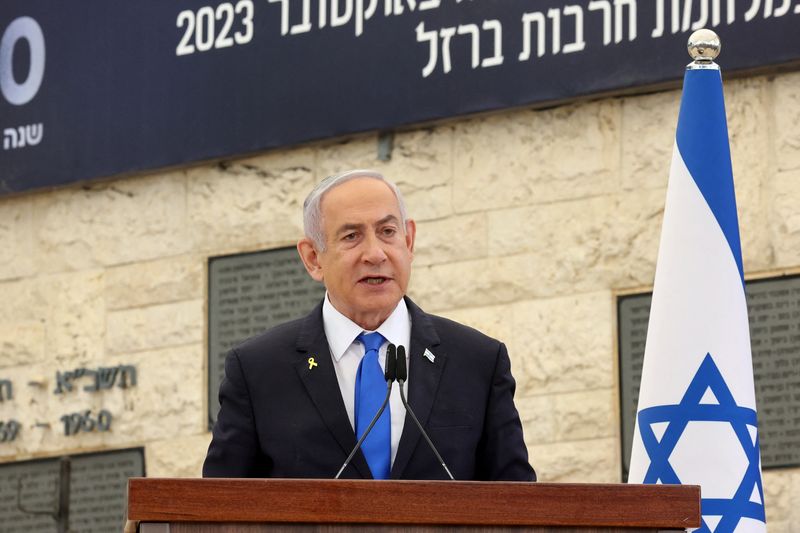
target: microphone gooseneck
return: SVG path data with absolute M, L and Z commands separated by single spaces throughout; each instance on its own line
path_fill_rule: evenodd
M 407 378 L 407 366 L 406 361 L 405 348 L 401 345 L 396 348 L 396 378 L 399 384 L 400 396 L 403 404 L 435 455 L 445 472 L 451 480 L 455 479 L 428 435 L 425 431 L 406 399 L 403 386 Z
M 387 347 L 385 367 L 385 378 L 387 382 L 387 389 L 385 397 L 381 406 L 356 444 L 333 479 L 339 479 L 344 470 L 350 463 L 352 459 L 384 411 L 389 401 L 392 387 L 396 374 L 396 348 L 393 344 L 389 343 Z

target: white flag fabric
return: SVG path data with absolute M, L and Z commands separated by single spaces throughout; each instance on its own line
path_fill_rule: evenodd
M 702 532 L 766 532 L 752 363 L 740 241 L 720 71 L 712 63 L 712 68 L 687 69 L 669 181 L 650 313 L 629 476 L 629 483 L 701 484 Z

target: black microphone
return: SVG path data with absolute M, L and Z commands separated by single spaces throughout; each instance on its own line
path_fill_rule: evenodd
M 385 366 L 385 379 L 391 389 L 391 383 L 396 380 L 396 348 L 394 344 L 389 343 L 387 347 Z
M 406 400 L 403 386 L 407 378 L 407 367 L 406 360 L 405 349 L 402 345 L 397 347 L 396 360 L 397 367 L 396 370 L 396 378 L 399 384 L 400 394 L 402 402 L 423 436 L 434 453 L 444 470 L 451 480 L 454 480 L 454 477 L 450 471 L 439 453 Z
M 395 380 L 396 372 L 396 348 L 393 344 L 389 343 L 387 347 L 385 366 L 385 378 L 387 382 L 387 391 L 383 402 L 380 408 L 347 458 L 334 478 L 339 479 L 344 470 L 349 464 L 354 456 L 373 427 L 384 411 L 389 401 L 391 392 L 392 385 Z

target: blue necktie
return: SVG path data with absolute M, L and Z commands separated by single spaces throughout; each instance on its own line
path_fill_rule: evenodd
M 361 361 L 356 375 L 355 396 L 355 430 L 357 439 L 363 435 L 372 419 L 379 409 L 385 396 L 387 387 L 383 371 L 379 363 L 378 352 L 385 340 L 383 336 L 377 332 L 368 334 L 362 333 L 356 338 L 365 346 L 365 354 Z M 388 404 L 362 445 L 362 451 L 366 458 L 374 479 L 388 479 L 390 472 L 391 444 L 391 422 Z

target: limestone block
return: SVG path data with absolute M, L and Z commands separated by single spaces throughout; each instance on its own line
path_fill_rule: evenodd
M 522 424 L 525 441 L 529 449 L 531 462 L 536 469 L 535 455 L 540 445 L 554 442 L 557 438 L 557 423 L 553 395 L 529 396 L 521 397 L 518 392 L 515 397 L 515 404 L 519 413 Z
M 188 170 L 188 220 L 191 241 L 195 249 L 224 253 L 259 247 L 271 247 L 293 245 L 302 235 L 302 203 L 314 184 L 312 169 L 315 154 L 308 148 L 276 152 L 247 159 L 224 162 L 212 167 L 199 167 Z
M 518 110 L 495 114 L 461 122 L 456 125 L 454 157 L 454 205 L 458 212 L 551 202 L 557 200 L 607 194 L 617 189 L 619 172 L 620 104 L 615 99 L 534 111 Z
M 30 277 L 0 282 L 0 294 L 2 294 L 2 303 L 0 303 L 0 323 L 39 320 L 48 314 L 48 297 L 42 289 L 44 283 L 42 278 Z
M 791 495 L 792 473 L 782 470 L 762 471 L 762 480 L 764 488 L 767 520 L 771 532 L 774 528 L 774 522 L 785 521 L 791 518 L 792 500 Z
M 770 514 L 769 508 L 767 508 L 767 517 L 768 529 L 770 533 L 794 533 L 796 528 L 793 528 L 793 523 L 786 521 L 775 521 L 769 518 Z
M 769 128 L 766 78 L 760 77 L 727 82 L 725 86 L 726 106 L 733 172 L 745 271 L 762 270 L 772 267 L 770 250 L 769 233 L 764 230 L 764 220 L 768 215 L 770 208 L 762 199 L 762 184 L 768 183 L 771 161 L 764 155 L 769 153 Z
M 107 316 L 107 348 L 109 353 L 127 353 L 198 342 L 202 341 L 204 322 L 203 314 L 204 304 L 203 300 L 192 300 L 110 312 Z
M 617 439 L 611 438 L 574 441 L 565 441 L 548 444 L 535 445 L 530 449 L 530 460 L 537 472 L 538 478 L 540 482 L 576 483 L 617 483 L 621 481 L 620 453 Z
M 777 470 L 769 470 L 763 473 L 764 479 L 765 498 L 767 506 L 767 521 L 770 531 L 795 531 L 800 523 L 800 508 L 797 504 L 800 500 L 800 468 L 796 467 Z M 785 520 L 794 528 L 781 529 L 776 525 L 773 529 L 772 516 L 776 520 Z M 774 477 L 782 477 L 781 481 L 777 481 L 777 487 L 772 486 Z M 773 503 L 777 498 L 778 502 L 776 512 L 772 511 Z M 786 515 L 782 514 L 785 509 Z
M 800 73 L 788 73 L 776 76 L 773 85 L 774 94 L 773 113 L 775 123 L 774 137 L 777 170 L 781 171 L 800 168 Z
M 28 321 L 4 323 L 0 323 L 0 368 L 19 365 L 37 363 L 45 357 L 45 334 L 44 319 L 37 321 Z
M 523 298 L 534 297 L 538 290 L 543 289 L 538 285 L 539 281 L 529 266 L 529 255 L 491 258 L 415 267 L 409 290 L 412 298 L 428 312 L 457 309 L 465 307 L 481 307 L 510 302 Z
M 185 255 L 154 261 L 137 263 L 111 268 L 106 271 L 106 284 L 105 291 L 107 308 L 113 310 L 184 300 L 204 298 L 203 289 L 206 257 L 191 255 Z
M 0 280 L 32 275 L 37 271 L 37 265 L 35 260 L 38 250 L 34 245 L 33 230 L 33 217 L 32 202 L 30 196 L 20 198 L 11 198 L 0 200 Z
M 552 256 L 544 257 L 538 254 L 524 254 L 515 256 L 497 257 L 444 264 L 415 267 L 409 291 L 412 298 L 426 310 L 432 312 L 470 307 L 483 307 L 528 299 L 545 298 L 581 291 L 586 292 L 613 286 L 630 286 L 630 274 L 613 270 L 561 270 L 548 264 L 553 260 Z M 549 271 L 536 267 L 547 262 Z M 586 262 L 580 257 L 575 259 L 575 263 Z
M 20 382 L 20 395 L 14 406 L 18 419 L 24 423 L 24 430 L 17 445 L 20 451 L 33 454 L 65 453 L 139 445 L 144 442 L 205 433 L 207 417 L 203 410 L 205 385 L 203 367 L 203 346 L 198 343 L 154 351 L 129 354 L 103 361 L 87 361 L 80 365 L 64 365 L 34 368 L 29 366 L 23 367 L 14 373 L 15 381 Z M 136 385 L 120 388 L 118 377 L 110 389 L 91 392 L 85 389 L 95 382 L 91 376 L 85 376 L 75 380 L 73 390 L 55 394 L 57 371 L 73 370 L 77 366 L 93 369 L 119 365 L 130 365 L 136 368 Z M 103 409 L 111 414 L 110 431 L 79 432 L 74 435 L 66 435 L 63 417 L 88 411 L 95 420 Z M 45 383 L 43 387 L 24 386 L 29 380 L 43 377 Z
M 527 268 L 535 273 L 533 278 L 538 294 L 555 294 L 609 287 L 616 288 L 652 284 L 658 248 L 665 197 L 664 190 L 642 190 L 614 195 L 538 206 L 494 211 L 489 213 L 489 256 L 527 253 Z
M 511 337 L 512 329 L 512 324 L 509 318 L 512 313 L 512 308 L 510 304 L 476 308 L 466 308 L 454 310 L 448 310 L 437 314 L 478 330 L 489 336 L 504 342 L 508 342 Z M 513 369 L 515 358 L 521 356 L 518 354 L 509 353 L 511 360 Z
M 395 133 L 394 148 L 391 160 L 387 162 L 387 168 L 382 170 L 388 178 L 397 184 L 404 196 L 410 216 L 419 220 L 429 220 L 444 217 L 453 213 L 452 195 L 453 149 L 453 128 L 449 126 L 438 126 L 434 128 L 428 128 Z
M 105 305 L 103 295 L 104 277 L 101 271 L 88 270 L 74 273 L 43 276 L 0 284 L 3 301 L 0 311 L 0 342 L 3 346 L 4 357 L 9 357 L 8 364 L 42 353 L 52 361 L 61 363 L 89 359 L 103 354 L 105 331 Z M 40 345 L 42 332 L 44 336 L 44 346 Z
M 104 350 L 105 328 L 105 304 L 103 294 L 104 276 L 102 271 L 87 270 L 68 274 L 49 276 L 41 280 L 37 289 L 46 303 L 46 354 L 49 360 L 62 363 L 99 358 Z
M 426 189 L 433 185 L 445 185 L 450 181 L 452 160 L 452 126 L 441 126 L 396 132 L 394 136 L 391 158 L 387 161 L 378 160 L 378 136 L 373 134 L 354 137 L 318 146 L 318 159 L 317 178 L 321 179 L 329 175 L 349 169 L 365 168 L 377 170 L 399 185 L 406 184 L 412 189 Z M 404 194 L 412 191 L 403 188 Z
M 628 97 L 622 100 L 621 166 L 621 177 L 622 187 L 629 190 L 660 189 L 666 187 L 673 150 L 681 95 L 680 90 Z
M 487 306 L 502 303 L 611 288 L 625 288 L 652 284 L 654 274 L 665 195 L 663 191 L 640 191 L 617 195 L 529 208 L 506 209 L 489 213 L 489 258 L 415 267 L 410 292 L 427 310 L 437 310 Z
M 618 407 L 613 389 L 601 389 L 562 394 L 557 394 L 552 396 L 556 426 L 556 433 L 558 440 L 575 440 L 614 437 L 617 433 L 617 426 L 616 411 Z
M 767 219 L 771 235 L 771 248 L 774 254 L 775 267 L 791 267 L 800 264 L 800 208 L 800 170 L 785 172 L 780 172 L 770 180 L 771 197 L 769 202 L 770 207 Z
M 116 413 L 113 433 L 116 439 L 130 441 L 134 439 L 140 442 L 176 438 L 204 434 L 207 430 L 207 414 L 204 409 L 204 400 L 207 388 L 205 380 L 204 363 L 205 353 L 201 343 L 124 355 L 117 358 L 121 364 L 131 364 L 137 366 L 138 382 L 136 387 L 109 392 L 104 402 L 108 409 Z
M 614 372 L 613 317 L 614 302 L 610 292 L 598 292 L 550 299 L 525 301 L 514 304 L 512 313 L 513 333 L 509 347 L 515 354 L 515 376 L 519 393 L 521 396 L 605 389 L 596 393 L 603 398 L 615 384 Z M 572 401 L 580 401 L 581 396 L 559 400 L 564 404 L 559 408 L 569 412 Z M 565 422 L 564 431 L 568 434 L 578 431 Z M 609 412 L 607 407 L 597 407 L 603 412 Z M 587 416 L 598 413 L 590 412 Z
M 61 450 L 49 443 L 55 435 L 63 435 L 63 424 L 59 417 L 78 409 L 86 409 L 83 405 L 53 395 L 56 368 L 61 366 L 46 363 L 26 364 L 15 367 L 4 368 L 0 374 L 2 378 L 12 382 L 13 390 L 13 398 L 0 403 L 0 420 L 7 422 L 14 419 L 21 427 L 15 440 L 0 447 L 0 457 L 13 457 L 21 455 L 30 455 L 49 450 Z M 73 445 L 68 441 L 61 443 L 63 448 L 69 448 Z
M 450 215 L 454 211 L 452 203 L 452 189 L 451 185 L 432 185 L 427 189 L 413 189 L 408 193 L 404 192 L 409 189 L 408 184 L 399 184 L 398 186 L 403 194 L 410 217 L 418 221 L 438 219 Z
M 796 524 L 800 523 L 800 506 L 796 505 L 796 502 L 800 501 L 800 468 L 796 467 L 785 471 L 785 474 L 789 477 L 790 481 L 789 485 L 786 490 L 780 493 L 786 492 L 788 495 L 788 501 L 790 502 L 789 511 L 789 522 L 796 525 Z M 768 510 L 771 503 L 769 496 L 765 497 Z
M 391 158 L 388 162 L 377 159 L 377 147 L 378 137 L 374 135 L 361 136 L 323 145 L 318 150 L 318 161 L 317 176 L 318 180 L 335 173 L 351 169 L 364 168 L 378 170 L 397 185 L 404 197 L 410 217 L 420 220 L 428 220 L 443 217 L 453 213 L 451 188 L 452 168 L 452 143 L 453 129 L 449 125 L 395 133 Z
M 414 259 L 415 265 L 439 264 L 475 258 L 486 257 L 488 237 L 487 232 L 487 219 L 484 213 L 454 216 L 439 220 L 418 223 Z
M 112 182 L 102 182 L 81 188 L 63 189 L 38 197 L 35 206 L 35 230 L 41 254 L 37 261 L 43 271 L 54 272 L 72 269 L 81 269 L 148 259 L 180 253 L 188 249 L 187 228 L 185 214 L 185 177 L 181 171 L 143 178 L 133 178 Z
M 149 477 L 175 477 L 196 478 L 202 476 L 202 466 L 211 438 L 210 431 L 202 434 L 150 442 L 145 447 L 146 472 Z

